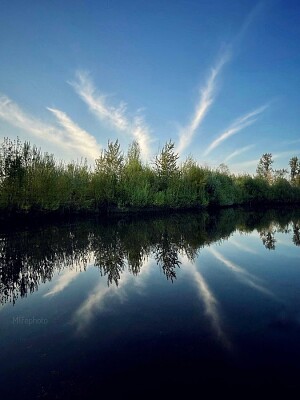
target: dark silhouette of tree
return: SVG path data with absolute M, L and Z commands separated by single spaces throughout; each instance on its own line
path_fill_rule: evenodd
M 122 243 L 116 231 L 113 236 L 97 237 L 94 242 L 95 250 L 95 264 L 99 269 L 102 276 L 107 276 L 108 285 L 112 284 L 113 282 L 118 286 L 121 275 L 124 271 L 125 267 L 125 251 Z
M 169 279 L 173 282 L 174 279 L 176 279 L 176 268 L 179 268 L 181 263 L 178 258 L 178 248 L 176 244 L 171 242 L 169 238 L 167 233 L 163 233 L 162 238 L 161 236 L 161 241 L 157 244 L 155 252 L 155 257 L 157 264 L 161 266 L 164 274 L 166 275 L 167 279 Z
M 293 242 L 296 246 L 300 246 L 300 228 L 299 224 L 293 224 Z

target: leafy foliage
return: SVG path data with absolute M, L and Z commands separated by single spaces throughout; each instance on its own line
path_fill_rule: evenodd
M 269 182 L 271 182 L 272 178 L 272 166 L 273 162 L 272 155 L 271 153 L 266 153 L 264 154 L 263 154 L 259 161 L 256 171 L 258 176 L 265 179 Z
M 52 154 L 45 153 L 26 142 L 22 144 L 19 140 L 13 141 L 5 138 L 0 148 L 0 211 L 7 213 L 38 211 L 43 212 L 54 211 L 62 213 L 79 212 L 108 212 L 112 210 L 127 211 L 131 209 L 160 208 L 188 208 L 212 206 L 216 207 L 240 204 L 277 203 L 293 203 L 300 202 L 300 167 L 298 157 L 293 157 L 290 161 L 290 180 L 286 178 L 287 170 L 272 170 L 272 154 L 266 153 L 261 157 L 257 169 L 257 176 L 243 175 L 236 176 L 230 173 L 227 166 L 222 164 L 215 170 L 200 166 L 190 155 L 181 165 L 178 165 L 178 155 L 174 150 L 174 142 L 168 141 L 156 157 L 153 167 L 145 164 L 141 160 L 139 143 L 135 142 L 130 146 L 126 155 L 121 151 L 119 141 L 110 142 L 95 162 L 95 168 L 88 167 L 86 161 L 67 163 L 57 162 Z

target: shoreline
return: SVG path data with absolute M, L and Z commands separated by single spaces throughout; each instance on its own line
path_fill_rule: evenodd
M 130 207 L 124 208 L 114 207 L 104 208 L 96 210 L 65 210 L 61 209 L 55 210 L 31 210 L 27 211 L 19 210 L 8 211 L 0 210 L 0 226 L 8 222 L 14 226 L 25 224 L 36 225 L 40 223 L 55 222 L 63 222 L 90 219 L 96 219 L 100 218 L 107 221 L 122 218 L 144 218 L 160 216 L 165 216 L 179 214 L 203 212 L 212 213 L 217 213 L 226 209 L 238 209 L 246 211 L 262 211 L 270 209 L 287 209 L 300 208 L 300 202 L 283 202 L 270 201 L 266 202 L 255 202 L 239 204 L 223 205 L 217 205 L 181 207 L 163 207 L 159 206 L 147 207 Z

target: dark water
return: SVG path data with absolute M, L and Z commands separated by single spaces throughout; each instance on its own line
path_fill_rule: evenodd
M 77 222 L 7 230 L 0 233 L 0 387 L 1 399 L 135 398 L 152 397 L 189 398 L 194 391 L 198 397 L 225 393 L 238 394 L 241 398 L 253 391 L 256 395 L 293 392 L 300 393 L 300 210 L 248 212 L 244 211 L 225 210 L 215 214 L 186 214 L 152 218 L 104 222 L 94 221 Z

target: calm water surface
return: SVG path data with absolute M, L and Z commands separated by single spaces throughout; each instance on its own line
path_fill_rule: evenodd
M 126 219 L 107 222 L 88 221 L 1 230 L 0 237 L 0 391 L 2 399 L 120 398 L 143 397 L 147 394 L 174 397 L 179 396 L 187 398 L 196 389 L 198 398 L 208 391 L 212 394 L 229 392 L 245 394 L 252 390 L 256 393 L 300 392 L 300 210 L 250 212 L 233 210 L 225 210 L 214 214 L 201 213 L 176 215 L 143 219 Z

